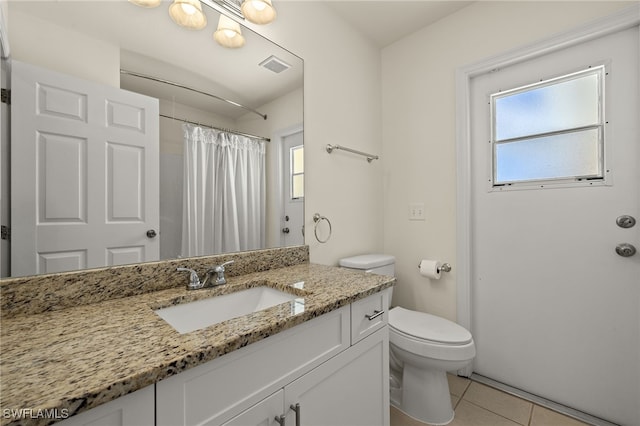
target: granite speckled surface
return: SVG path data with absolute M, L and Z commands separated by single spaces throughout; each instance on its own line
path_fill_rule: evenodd
M 188 275 L 183 272 L 177 272 L 176 267 L 184 267 L 196 270 L 202 279 L 207 269 L 230 260 L 234 260 L 234 264 L 226 269 L 226 276 L 240 275 L 308 262 L 309 257 L 307 245 L 294 247 L 268 249 L 220 255 L 206 256 L 145 263 L 57 274 L 41 275 L 35 277 L 23 277 L 0 280 L 0 316 L 4 318 L 22 314 L 33 314 L 93 303 L 110 299 L 126 297 L 179 286 L 186 285 Z
M 188 292 L 185 287 L 186 277 L 179 274 L 179 286 L 125 296 L 121 295 L 100 301 L 96 292 L 90 302 L 70 307 L 42 310 L 38 313 L 19 314 L 14 311 L 2 318 L 0 376 L 2 384 L 0 403 L 1 409 L 66 410 L 72 415 L 94 407 L 289 328 L 389 287 L 395 283 L 394 278 L 308 263 L 303 260 L 280 268 L 247 272 L 247 268 L 239 267 L 243 274 L 228 274 L 228 285 Z M 181 335 L 156 314 L 153 309 L 228 293 L 257 285 L 266 285 L 293 293 L 304 299 L 304 310 L 297 303 L 295 311 L 291 302 Z M 1 416 L 0 424 L 51 424 L 49 419 L 30 419 Z M 226 255 L 225 259 L 233 258 L 238 262 L 238 257 Z

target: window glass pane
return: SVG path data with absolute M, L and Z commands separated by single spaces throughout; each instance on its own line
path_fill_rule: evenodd
M 599 78 L 602 70 L 598 68 L 585 75 L 578 76 L 565 81 L 555 83 L 541 87 L 519 91 L 512 94 L 495 95 L 494 113 L 495 117 L 495 140 L 502 140 L 567 129 L 600 124 L 599 109 Z
M 303 173 L 304 171 L 304 150 L 303 146 L 299 146 L 291 149 L 292 165 L 292 171 L 294 174 Z
M 582 131 L 558 134 L 556 135 L 496 144 L 495 149 L 495 171 L 494 184 L 531 180 L 580 177 L 603 177 L 601 152 L 599 142 L 599 129 L 591 129 Z
M 294 175 L 292 178 L 292 198 L 297 199 L 295 198 L 300 198 L 304 197 L 304 175 L 300 174 L 302 175 Z

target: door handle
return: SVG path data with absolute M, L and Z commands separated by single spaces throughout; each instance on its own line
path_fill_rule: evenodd
M 621 243 L 617 245 L 615 250 L 617 254 L 623 257 L 629 257 L 633 256 L 636 252 L 636 248 L 631 244 L 627 243 Z
M 291 230 L 287 227 L 286 227 L 282 229 L 282 232 L 286 234 L 288 234 L 290 231 Z
M 155 238 L 157 235 L 156 231 L 153 229 L 151 229 L 146 232 L 146 236 L 149 238 Z

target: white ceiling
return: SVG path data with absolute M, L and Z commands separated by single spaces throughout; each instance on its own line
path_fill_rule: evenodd
M 466 1 L 448 0 L 444 1 L 422 0 L 405 1 L 401 0 L 341 0 L 337 1 L 327 1 L 328 6 L 348 23 L 381 48 L 385 47 L 412 33 L 449 15 L 473 3 L 473 1 Z

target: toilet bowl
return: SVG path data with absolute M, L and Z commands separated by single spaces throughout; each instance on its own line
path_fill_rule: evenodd
M 445 425 L 452 421 L 454 416 L 446 373 L 464 368 L 475 358 L 475 345 L 470 332 L 458 324 L 438 316 L 394 306 L 389 312 L 390 372 L 390 398 L 392 405 L 406 414 L 422 422 L 434 425 Z M 369 254 L 343 259 L 339 262 L 340 266 L 393 276 L 395 260 L 394 256 Z
M 408 310 L 401 307 L 393 307 L 389 313 L 389 328 L 390 352 L 394 362 L 390 369 L 395 382 L 400 384 L 400 391 L 390 397 L 392 404 L 408 415 L 422 422 L 437 425 L 443 425 L 453 421 L 454 415 L 446 373 L 464 368 L 475 358 L 475 345 L 471 335 L 466 329 L 451 321 L 426 313 Z

